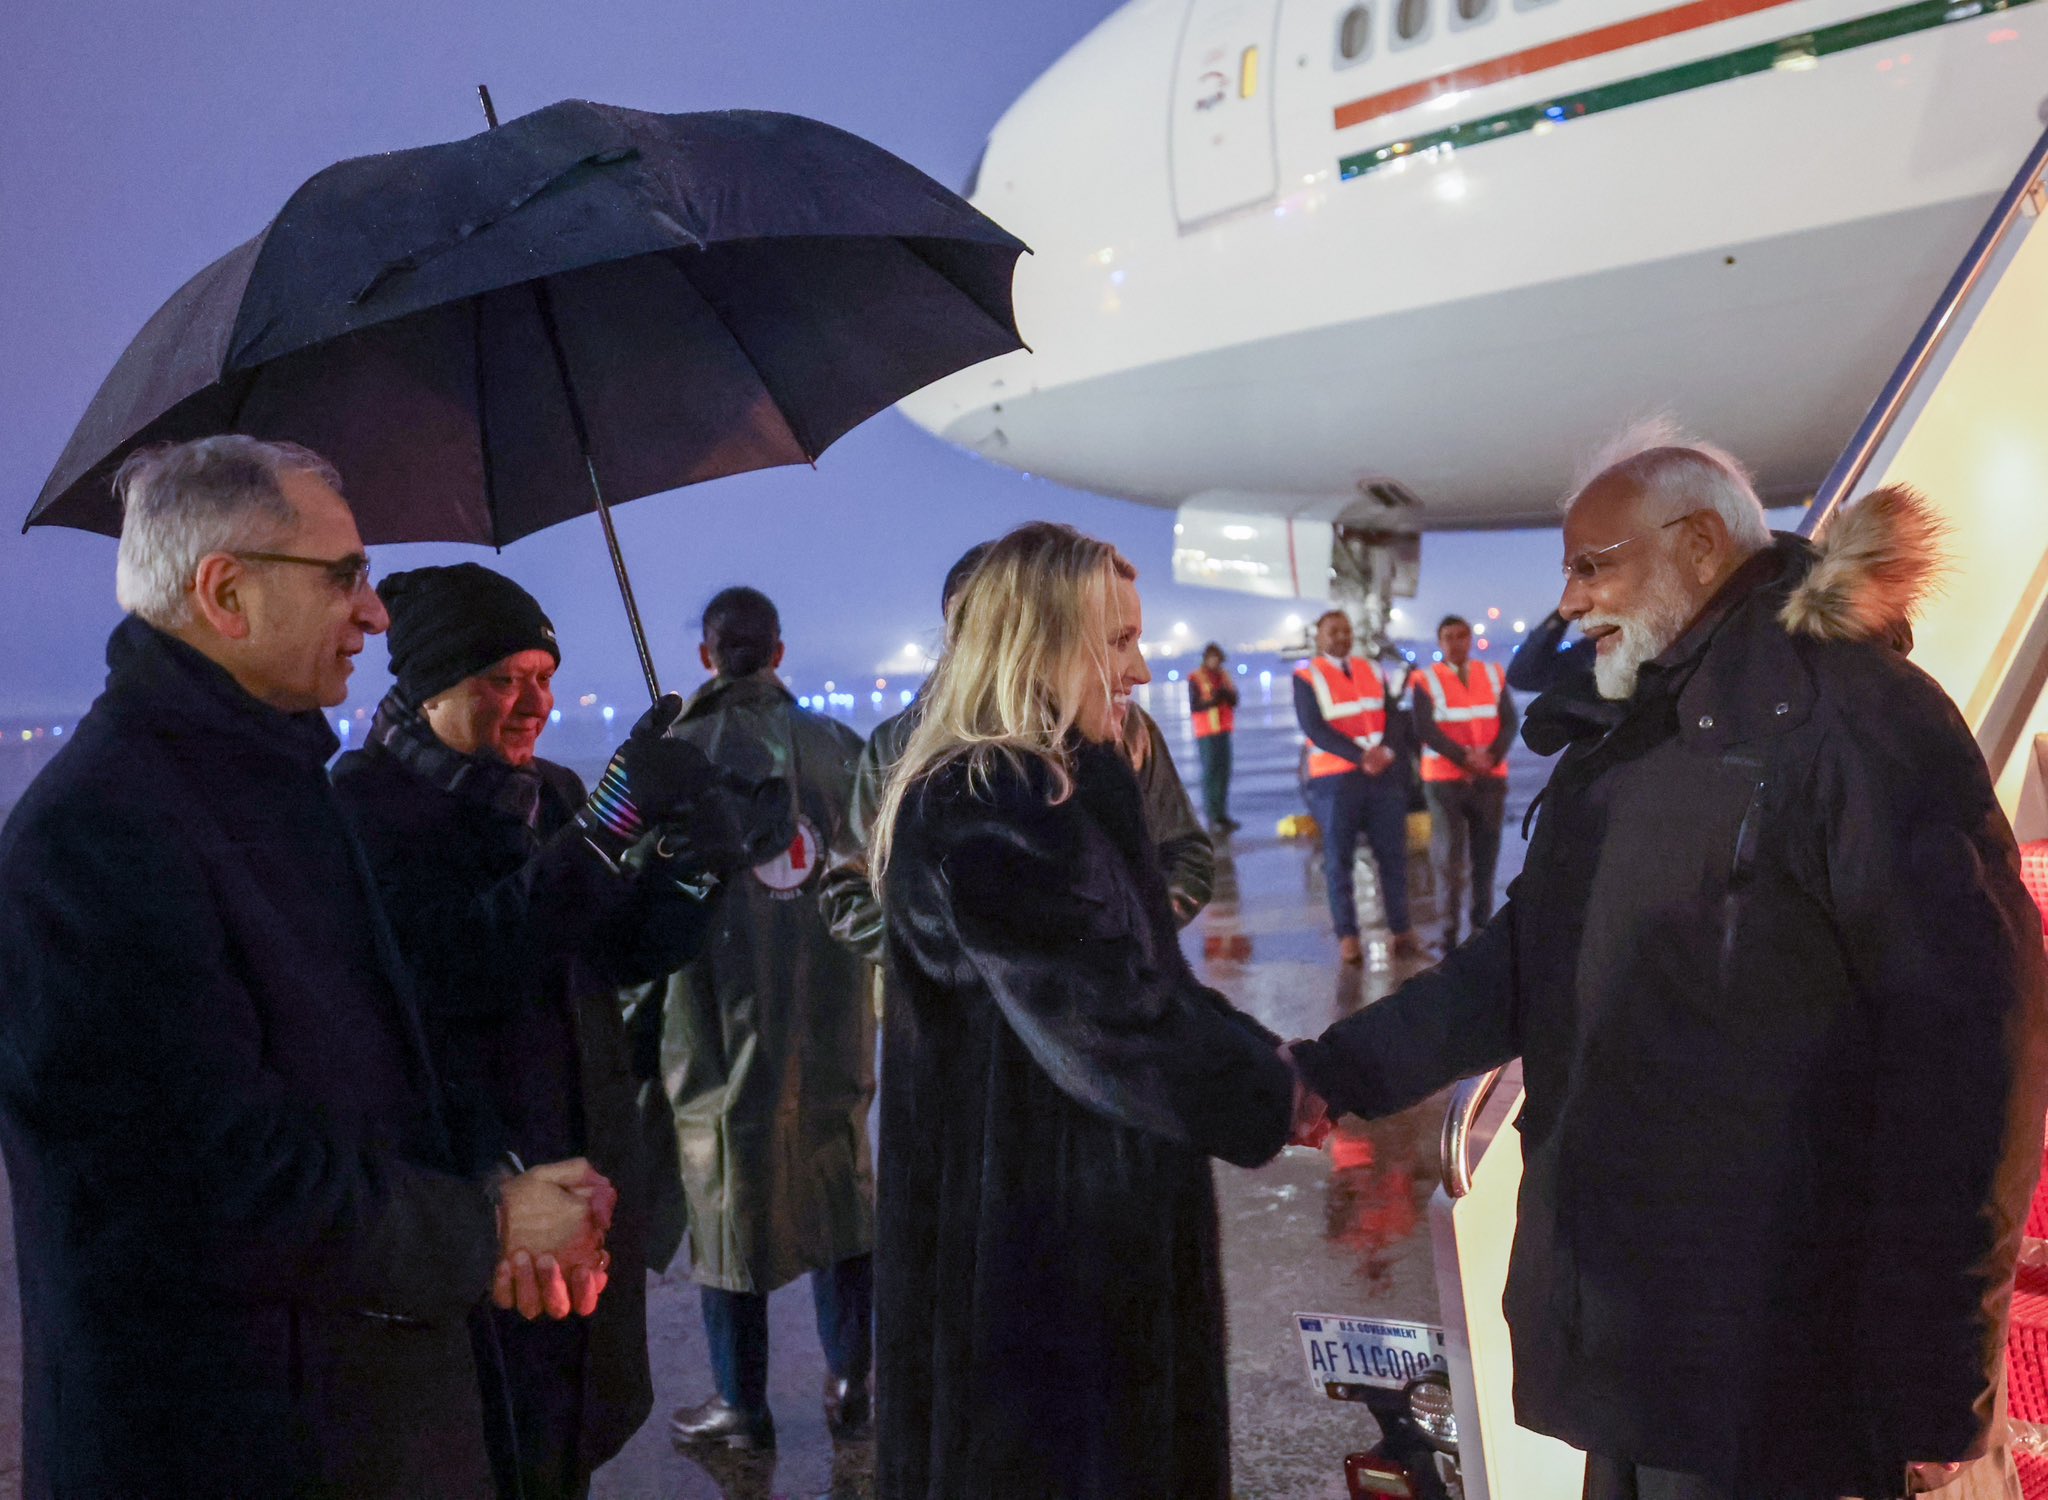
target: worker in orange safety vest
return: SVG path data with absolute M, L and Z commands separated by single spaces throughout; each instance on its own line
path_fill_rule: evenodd
M 1297 668 L 1293 684 L 1297 721 L 1308 741 L 1306 797 L 1322 834 L 1326 892 L 1343 962 L 1354 965 L 1363 961 L 1354 892 L 1353 861 L 1361 832 L 1370 847 L 1377 867 L 1385 915 L 1395 957 L 1421 957 L 1425 951 L 1410 927 L 1407 882 L 1407 788 L 1395 768 L 1395 753 L 1384 743 L 1388 711 L 1386 686 L 1375 662 L 1352 657 L 1353 629 L 1344 611 L 1332 609 L 1316 622 L 1317 654 Z
M 1495 876 L 1505 811 L 1508 752 L 1517 727 L 1515 706 L 1501 667 L 1472 661 L 1473 629 L 1464 618 L 1452 614 L 1441 620 L 1437 633 L 1440 659 L 1414 674 L 1413 714 L 1422 750 L 1421 773 L 1431 818 L 1431 849 L 1446 954 L 1459 943 L 1469 868 L 1471 930 L 1476 932 L 1492 914 Z
M 1228 814 L 1228 789 L 1232 767 L 1234 716 L 1239 699 L 1238 690 L 1224 670 L 1226 655 L 1219 643 L 1211 642 L 1204 647 L 1201 666 L 1188 678 L 1191 720 L 1201 767 L 1205 812 L 1212 834 L 1229 834 L 1241 826 Z

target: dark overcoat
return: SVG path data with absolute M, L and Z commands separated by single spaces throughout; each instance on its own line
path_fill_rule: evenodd
M 1546 724 L 1570 741 L 1544 795 L 1524 870 L 1501 914 L 1440 966 L 1301 1049 L 1303 1068 L 1335 1107 L 1375 1116 L 1416 1101 L 1452 1079 L 1522 1055 L 1528 1091 L 1518 1123 L 1526 1166 L 1506 1297 L 1521 1422 L 1587 1451 L 1716 1479 L 1732 1493 L 1899 1494 L 1906 1463 L 1961 1460 L 1982 1450 L 2001 1364 L 2011 1275 L 2041 1149 L 2045 1105 L 2043 934 L 1978 748 L 1946 695 L 1903 657 L 1905 578 L 1928 564 L 1888 497 L 1829 541 L 1827 561 L 1791 537 L 1749 561 L 1674 647 L 1646 667 L 1626 707 L 1538 700 L 1526 735 L 1539 751 Z
M 112 635 L 108 687 L 0 831 L 0 1128 L 13 1198 L 23 1313 L 25 1491 L 30 1497 L 491 1495 L 467 1316 L 488 1290 L 498 1254 L 493 1208 L 480 1182 L 459 1175 L 403 968 L 324 766 L 336 743 L 319 714 L 288 716 L 261 705 L 200 654 L 130 617 Z
M 578 836 L 571 821 L 586 796 L 577 776 L 564 767 L 537 760 L 539 801 L 533 826 L 505 805 L 438 786 L 379 743 L 341 757 L 333 779 L 358 831 L 404 954 L 418 979 L 421 1008 L 437 1064 L 471 1122 L 464 1147 L 480 1171 L 509 1150 L 528 1166 L 584 1155 L 620 1190 L 608 1245 L 613 1258 L 610 1283 L 588 1323 L 523 1325 L 510 1313 L 497 1319 L 508 1360 L 512 1397 L 530 1437 L 551 1407 L 563 1418 L 547 1426 L 575 1436 L 572 1464 L 586 1475 L 618 1451 L 652 1409 L 646 1344 L 645 1217 L 655 1187 L 644 1170 L 618 989 L 652 980 L 692 957 L 706 929 L 703 904 L 658 877 L 636 880 L 620 875 Z
M 1224 1318 L 1211 1155 L 1252 1167 L 1278 1153 L 1288 1136 L 1293 1082 L 1270 1033 L 1194 980 L 1183 958 L 1135 777 L 1115 747 L 1078 748 L 1074 794 L 1059 803 L 1045 766 L 997 764 L 983 786 L 957 761 L 914 788 L 901 808 L 883 887 L 893 974 L 884 1040 L 878 1282 L 878 1492 L 889 1500 L 1222 1500 L 1229 1492 Z

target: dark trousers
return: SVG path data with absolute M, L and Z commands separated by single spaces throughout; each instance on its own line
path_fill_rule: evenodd
M 1424 788 L 1432 823 L 1432 858 L 1446 951 L 1458 942 L 1465 900 L 1469 864 L 1470 922 L 1474 932 L 1484 924 L 1493 912 L 1495 875 L 1501 841 L 1506 797 L 1506 779 L 1492 776 L 1451 781 L 1425 781 Z
M 1584 1493 L 1585 1500 L 1838 1500 L 1834 1495 L 1794 1487 L 1757 1489 L 1754 1485 L 1745 1486 L 1739 1495 L 1734 1488 L 1694 1475 L 1636 1465 L 1627 1461 L 1588 1454 Z M 1892 1496 L 1870 1496 L 1867 1500 L 1898 1500 L 1904 1493 L 1903 1487 Z
M 1326 889 L 1335 934 L 1340 937 L 1358 935 L 1353 860 L 1361 832 L 1369 846 L 1379 873 L 1382 898 L 1388 929 L 1397 934 L 1409 931 L 1407 875 L 1407 794 L 1396 767 L 1376 777 L 1360 771 L 1310 779 L 1306 784 L 1307 802 L 1321 829 Z
M 487 1309 L 496 1327 L 496 1353 L 488 1358 L 480 1346 L 479 1369 L 490 1372 L 502 1360 L 503 1384 L 484 1379 L 485 1405 L 494 1422 L 508 1426 L 517 1454 L 492 1453 L 500 1494 L 524 1496 L 524 1500 L 578 1500 L 587 1493 L 591 1477 L 581 1455 L 581 1422 L 586 1379 L 587 1325 L 580 1319 L 527 1321 L 510 1311 Z M 496 1428 L 492 1437 L 501 1439 L 505 1429 Z
M 767 1295 L 704 1287 L 700 1293 L 714 1379 L 722 1400 L 753 1413 L 766 1409 L 769 1343 Z M 842 1379 L 866 1378 L 872 1364 L 873 1257 L 862 1254 L 811 1274 L 819 1336 L 831 1376 Z
M 1227 796 L 1232 769 L 1232 735 L 1226 732 L 1197 739 L 1196 744 L 1200 761 L 1204 807 L 1207 820 L 1212 826 L 1228 820 Z

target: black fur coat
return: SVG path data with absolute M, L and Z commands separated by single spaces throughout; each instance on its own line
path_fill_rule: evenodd
M 1271 1034 L 1193 978 L 1182 956 L 1132 773 L 1112 748 L 1080 748 L 1074 795 L 1055 806 L 1046 770 L 999 767 L 988 786 L 974 787 L 961 764 L 941 769 L 905 800 L 884 885 L 894 986 L 884 1037 L 878 1240 L 878 1492 L 889 1500 L 1223 1500 L 1229 1491 L 1222 1293 L 1210 1156 L 1253 1167 L 1276 1154 L 1289 1132 L 1292 1081 Z

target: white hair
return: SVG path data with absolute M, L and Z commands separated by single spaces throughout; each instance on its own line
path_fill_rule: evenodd
M 190 592 L 200 560 L 212 553 L 272 549 L 296 530 L 300 518 L 281 486 L 286 473 L 309 473 L 339 491 L 339 475 L 325 458 L 296 444 L 264 441 L 241 435 L 222 435 L 138 450 L 122 464 L 112 483 L 123 509 L 116 578 L 116 599 L 124 609 L 161 628 L 174 629 L 191 622 Z
M 1639 493 L 1649 522 L 1667 522 L 1697 511 L 1712 510 L 1720 516 L 1735 547 L 1747 555 L 1770 545 L 1770 532 L 1763 505 L 1744 466 L 1724 449 L 1689 436 L 1668 417 L 1659 416 L 1635 424 L 1604 446 L 1594 457 L 1560 507 L 1568 511 L 1587 490 L 1600 482 L 1626 482 Z

